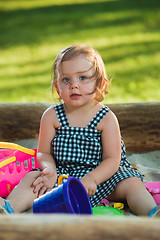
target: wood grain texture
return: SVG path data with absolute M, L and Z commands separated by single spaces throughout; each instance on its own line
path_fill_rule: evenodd
M 160 102 L 141 102 L 143 103 L 123 104 L 112 104 L 108 105 L 112 111 L 116 114 L 120 125 L 121 133 L 125 143 L 127 150 L 133 152 L 145 152 L 149 151 L 160 150 Z M 39 130 L 41 116 L 46 109 L 51 106 L 51 104 L 45 103 L 33 103 L 11 104 L 5 103 L 0 105 L 0 141 L 13 141 L 25 139 L 37 139 Z
M 113 112 L 117 115 L 120 125 L 121 131 L 127 150 L 134 152 L 145 152 L 157 150 L 160 150 L 160 102 L 146 102 L 142 103 L 124 104 L 111 105 L 111 108 Z
M 119 240 L 142 240 L 140 239 L 151 240 L 149 239 L 155 240 L 159 239 L 160 233 L 160 219 L 154 219 L 133 217 L 104 217 L 86 216 L 64 215 L 56 215 L 52 214 L 44 215 L 22 214 L 11 216 L 0 216 L 0 239 L 7 240 L 11 239 L 14 240 L 27 240 L 25 239 L 38 240 L 36 239 L 43 240 L 45 239 L 50 240 L 76 240 L 112 240 L 110 239 Z
M 8 104 L 0 104 L 0 141 L 14 141 L 24 139 L 28 139 L 32 138 L 37 139 L 39 130 L 40 122 L 41 117 L 46 108 L 50 105 L 49 104 L 41 103 L 29 103 L 23 104 L 25 103 L 19 104 L 10 104 L 6 103 Z

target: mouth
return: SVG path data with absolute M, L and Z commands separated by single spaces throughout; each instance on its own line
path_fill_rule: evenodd
M 82 96 L 80 94 L 74 93 L 70 95 L 70 98 L 75 100 L 80 98 Z

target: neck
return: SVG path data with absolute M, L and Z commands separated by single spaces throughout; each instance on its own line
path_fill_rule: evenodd
M 97 102 L 92 102 L 90 103 L 86 105 L 86 104 L 82 106 L 78 107 L 76 106 L 74 107 L 67 105 L 64 103 L 64 107 L 66 114 L 70 114 L 75 112 L 76 114 L 80 112 L 81 114 L 85 113 L 83 114 L 87 114 L 99 103 Z
M 94 116 L 100 109 L 103 105 L 104 104 L 98 103 L 94 104 L 88 104 L 80 107 L 72 108 L 69 107 L 64 104 L 64 107 L 67 118 L 70 125 L 70 126 L 75 127 L 86 127 Z

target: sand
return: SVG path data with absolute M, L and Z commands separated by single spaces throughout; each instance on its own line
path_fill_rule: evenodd
M 132 154 L 128 156 L 128 160 L 132 163 L 133 163 L 137 166 L 139 171 L 143 174 L 145 175 L 144 178 L 144 183 L 149 182 L 154 182 L 160 181 L 160 151 L 155 151 L 151 152 L 138 154 Z

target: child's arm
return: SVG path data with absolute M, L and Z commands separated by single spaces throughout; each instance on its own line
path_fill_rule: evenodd
M 41 176 L 37 178 L 33 184 L 34 188 L 34 193 L 40 192 L 39 193 L 39 195 L 43 194 L 44 192 L 52 189 L 56 182 L 57 178 L 57 176 L 56 165 L 51 153 L 52 153 L 51 143 L 55 133 L 54 119 L 56 118 L 55 114 L 55 110 L 53 108 L 49 108 L 43 115 L 41 120 L 39 136 L 37 156 L 38 163 L 39 167 L 42 171 Z
M 94 170 L 90 172 L 81 179 L 82 184 L 84 185 L 87 191 L 90 196 L 94 195 L 96 191 L 97 185 L 107 180 L 115 174 L 119 167 L 120 162 L 121 158 L 121 138 L 119 126 L 118 121 L 115 115 L 111 112 L 109 112 L 103 119 L 100 123 L 98 127 L 102 132 L 102 152 L 103 150 L 102 158 L 102 162 Z

